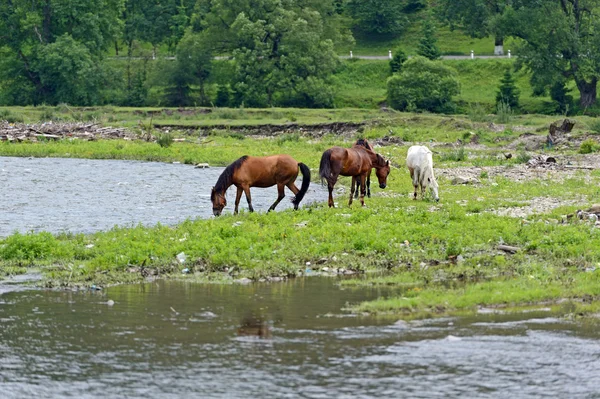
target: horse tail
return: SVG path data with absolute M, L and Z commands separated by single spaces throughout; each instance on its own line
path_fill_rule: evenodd
M 310 183 L 310 176 L 311 178 L 310 169 L 303 163 L 298 163 L 298 165 L 303 177 L 302 185 L 300 190 L 293 200 L 292 203 L 296 208 L 302 200 L 308 190 Z
M 328 183 L 331 178 L 331 149 L 327 149 L 323 154 L 320 162 L 319 173 L 321 180 L 322 185 L 323 183 L 324 178 Z

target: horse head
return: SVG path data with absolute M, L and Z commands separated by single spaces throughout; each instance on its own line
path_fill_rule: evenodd
M 377 155 L 377 162 L 374 166 L 376 169 L 376 175 L 378 179 L 380 188 L 385 190 L 387 183 L 387 178 L 391 170 L 389 161 L 384 160 L 380 155 Z
M 438 188 L 438 184 L 436 179 L 435 178 L 432 173 L 432 175 L 428 177 L 427 178 L 427 184 L 431 191 L 433 197 L 436 202 L 439 202 Z
M 226 199 L 225 192 L 219 193 L 217 193 L 214 187 L 213 187 L 211 191 L 211 200 L 213 207 L 213 212 L 214 216 L 220 216 L 221 213 L 223 209 L 226 205 L 227 203 Z

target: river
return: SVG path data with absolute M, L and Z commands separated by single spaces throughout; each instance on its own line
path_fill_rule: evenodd
M 224 169 L 220 167 L 197 169 L 190 165 L 138 161 L 0 157 L 0 203 L 2 207 L 0 214 L 0 237 L 5 237 L 17 231 L 23 233 L 45 231 L 53 233 L 91 233 L 110 229 L 115 226 L 148 225 L 162 224 L 173 225 L 190 218 L 212 218 L 212 206 L 209 192 Z M 252 189 L 253 206 L 256 211 L 266 212 L 277 197 L 276 187 Z M 316 201 L 325 201 L 327 197 L 326 187 L 312 183 L 300 207 Z M 235 196 L 235 187 L 228 189 L 228 204 L 223 213 L 232 213 Z M 290 209 L 292 194 L 286 187 L 286 198 L 278 205 L 277 210 Z M 247 209 L 246 198 L 242 197 L 239 209 Z M 300 186 L 302 180 L 299 176 L 296 185 Z
M 0 295 L 0 387 L 3 398 L 41 397 L 46 398 L 177 398 L 182 397 L 227 398 L 269 397 L 278 398 L 508 398 L 589 398 L 600 397 L 600 334 L 597 323 L 561 320 L 544 310 L 523 315 L 484 314 L 468 318 L 444 318 L 405 322 L 394 319 L 350 315 L 341 310 L 348 304 L 388 294 L 384 289 L 341 289 L 333 278 L 305 278 L 281 283 L 238 285 L 208 285 L 174 281 L 115 287 L 102 291 L 74 292 L 38 291 L 18 291 Z

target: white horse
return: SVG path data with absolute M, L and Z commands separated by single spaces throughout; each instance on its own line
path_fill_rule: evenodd
M 417 200 L 417 187 L 420 186 L 422 199 L 424 197 L 426 188 L 429 187 L 433 196 L 435 201 L 439 201 L 438 190 L 438 184 L 435 178 L 433 170 L 432 152 L 426 146 L 411 146 L 408 150 L 406 164 L 410 172 L 414 188 L 414 199 Z

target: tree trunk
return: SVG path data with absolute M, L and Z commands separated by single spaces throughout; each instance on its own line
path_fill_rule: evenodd
M 504 51 L 503 47 L 504 37 L 502 36 L 496 36 L 495 39 L 495 44 L 494 55 L 504 55 Z
M 577 87 L 580 93 L 580 104 L 582 108 L 586 108 L 594 105 L 596 101 L 597 95 L 597 77 L 593 77 L 590 83 L 589 83 L 584 80 L 576 80 Z

